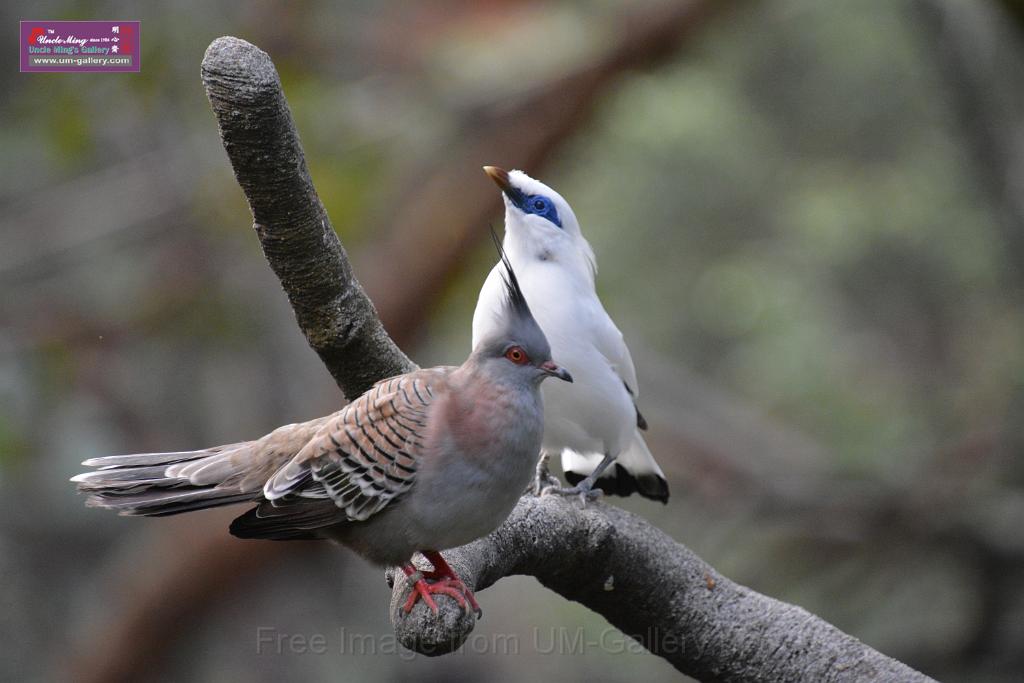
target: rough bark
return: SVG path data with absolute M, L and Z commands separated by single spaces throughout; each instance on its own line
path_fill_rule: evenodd
M 351 265 L 311 181 L 299 139 L 275 67 L 267 54 L 244 40 L 225 36 L 211 43 L 202 62 L 202 78 L 211 105 L 218 121 L 221 139 L 252 212 L 256 232 L 266 258 L 282 284 L 303 333 L 348 398 L 357 397 L 377 381 L 416 368 L 385 331 L 373 305 L 354 276 Z
M 684 673 L 704 681 L 816 681 L 829 682 L 880 681 L 928 681 L 932 679 L 880 653 L 801 608 L 767 597 L 725 578 L 695 554 L 635 514 L 601 503 L 584 506 L 576 499 L 551 496 L 540 498 L 524 495 L 508 520 L 490 536 L 443 554 L 471 589 L 482 590 L 506 575 L 533 575 L 546 587 L 597 612 L 622 631 Z M 445 654 L 460 646 L 475 625 L 475 618 L 447 598 L 439 598 L 440 616 L 436 616 L 421 602 L 407 617 L 401 608 L 410 589 L 403 577 L 394 582 L 391 612 L 398 639 L 408 648 L 429 655 Z

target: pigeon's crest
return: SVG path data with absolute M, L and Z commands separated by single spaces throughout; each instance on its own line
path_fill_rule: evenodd
M 502 275 L 502 280 L 505 286 L 505 300 L 508 307 L 516 316 L 525 319 L 534 320 L 532 313 L 521 289 L 513 267 L 494 228 L 490 225 L 490 233 L 504 268 Z

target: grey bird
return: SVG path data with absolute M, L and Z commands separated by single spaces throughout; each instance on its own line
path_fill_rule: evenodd
M 503 252 L 505 297 L 493 333 L 480 340 L 462 366 L 422 369 L 381 381 L 337 413 L 304 423 L 285 425 L 259 439 L 195 451 L 108 456 L 86 460 L 83 465 L 98 469 L 72 477 L 80 491 L 90 494 L 86 505 L 113 509 L 124 515 L 161 516 L 241 502 L 254 502 L 258 505 L 233 521 L 229 531 L 237 537 L 282 540 L 323 538 L 338 541 L 379 566 L 400 565 L 414 588 L 403 608 L 408 613 L 420 597 L 436 613 L 435 593 L 451 596 L 463 608 L 480 609 L 474 597 L 439 553 L 490 533 L 505 520 L 530 481 L 544 432 L 540 382 L 552 376 L 571 383 L 571 375 L 552 361 L 548 341 L 534 319 L 510 264 Z M 418 550 L 433 564 L 433 571 L 419 573 L 409 561 Z

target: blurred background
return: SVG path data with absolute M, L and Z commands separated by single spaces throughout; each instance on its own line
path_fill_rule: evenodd
M 1024 7 L 1016 0 L 582 2 L 284 3 L 5 2 L 0 14 L 11 31 L 18 19 L 141 19 L 142 71 L 138 74 L 18 74 L 9 53 L 0 102 L 0 501 L 0 680 L 494 680 L 679 680 L 676 670 L 618 635 L 602 618 L 522 577 L 507 578 L 480 595 L 486 614 L 464 652 L 434 660 L 396 650 L 387 616 L 389 593 L 381 572 L 329 545 L 236 542 L 225 528 L 240 507 L 167 519 L 128 519 L 85 508 L 67 480 L 86 457 L 127 452 L 190 449 L 245 439 L 340 408 L 344 399 L 304 340 L 253 233 L 198 76 L 205 47 L 218 35 L 238 35 L 270 52 L 282 79 L 320 195 L 388 329 L 419 364 L 459 363 L 468 352 L 472 307 L 493 257 L 485 226 L 501 222 L 499 195 L 479 166 L 519 167 L 553 186 L 572 204 L 598 256 L 598 290 L 634 352 L 652 447 L 673 487 L 668 506 L 635 499 L 616 502 L 648 518 L 736 581 L 808 609 L 884 652 L 945 681 L 1012 681 L 1024 666 L 1024 220 Z M 277 638 L 324 636 L 325 653 Z

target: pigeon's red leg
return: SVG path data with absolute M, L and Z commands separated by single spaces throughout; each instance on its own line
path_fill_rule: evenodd
M 454 599 L 463 610 L 467 609 L 466 597 L 461 590 L 448 579 L 442 579 L 429 583 L 424 579 L 424 574 L 410 564 L 402 565 L 402 569 L 413 588 L 403 607 L 404 612 L 408 614 L 413 608 L 416 602 L 421 598 L 434 613 L 438 614 L 438 607 L 432 596 L 435 594 L 446 595 Z
M 447 563 L 439 552 L 435 551 L 422 551 L 422 554 L 430 561 L 434 568 L 433 572 L 428 573 L 432 578 L 436 578 L 462 593 L 468 601 L 478 618 L 482 615 L 482 610 L 477 602 L 473 593 L 464 583 Z

